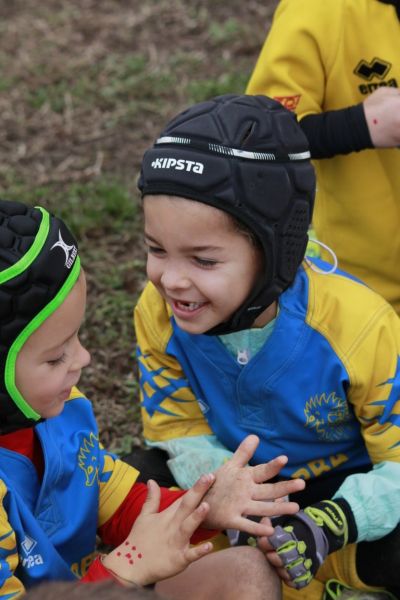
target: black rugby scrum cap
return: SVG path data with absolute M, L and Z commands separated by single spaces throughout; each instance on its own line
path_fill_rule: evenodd
M 229 320 L 205 333 L 214 334 L 228 333 L 250 327 L 258 315 L 277 298 L 292 282 L 305 253 L 308 239 L 307 233 L 312 214 L 315 192 L 315 174 L 311 163 L 307 140 L 297 121 L 296 116 L 276 101 L 264 96 L 225 95 L 190 107 L 171 120 L 150 149 L 144 154 L 138 187 L 143 195 L 163 194 L 196 200 L 227 212 L 250 229 L 258 239 L 264 255 L 264 270 L 248 298 Z

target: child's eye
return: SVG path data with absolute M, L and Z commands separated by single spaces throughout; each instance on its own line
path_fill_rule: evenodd
M 199 257 L 194 257 L 195 260 L 198 265 L 205 268 L 210 268 L 214 266 L 218 263 L 218 261 L 210 259 L 206 259 Z
M 66 356 L 64 352 L 62 355 L 55 359 L 54 359 L 47 361 L 50 366 L 56 366 L 64 362 L 65 362 Z
M 156 246 L 152 246 L 148 245 L 147 248 L 148 253 L 150 254 L 159 255 L 164 253 L 164 250 L 161 248 Z

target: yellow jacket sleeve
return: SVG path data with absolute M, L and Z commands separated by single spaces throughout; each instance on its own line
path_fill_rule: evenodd
M 343 0 L 281 0 L 275 13 L 271 29 L 264 44 L 245 93 L 253 95 L 260 94 L 275 98 L 287 108 L 296 112 L 300 117 L 321 112 L 323 107 L 327 74 L 335 65 L 335 54 L 340 41 Z

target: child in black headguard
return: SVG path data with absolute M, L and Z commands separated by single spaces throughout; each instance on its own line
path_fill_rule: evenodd
M 144 455 L 150 471 L 152 457 L 167 452 L 168 466 L 176 482 L 183 488 L 190 487 L 200 474 L 221 466 L 245 435 L 255 432 L 262 440 L 251 462 L 256 465 L 283 451 L 290 459 L 280 474 L 287 479 L 301 477 L 309 481 L 300 502 L 304 509 L 298 516 L 277 519 L 275 534 L 259 543 L 289 585 L 299 588 L 311 584 L 304 592 L 306 598 L 321 597 L 324 583 L 332 577 L 359 589 L 399 584 L 398 546 L 400 499 L 400 325 L 397 315 L 383 299 L 354 278 L 322 262 L 304 259 L 315 194 L 315 179 L 306 139 L 293 114 L 274 101 L 263 96 L 224 96 L 191 107 L 172 120 L 144 156 L 139 186 L 143 197 L 148 283 L 135 310 L 145 438 L 153 450 Z M 385 561 L 376 562 L 377 549 Z M 293 589 L 294 598 L 302 593 Z

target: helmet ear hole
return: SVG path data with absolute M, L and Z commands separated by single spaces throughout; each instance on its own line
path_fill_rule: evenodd
M 291 282 L 299 265 L 299 258 L 303 256 L 307 243 L 307 234 L 310 217 L 310 212 L 308 203 L 304 201 L 296 201 L 287 220 L 286 224 L 282 231 L 282 238 L 279 272 L 283 280 Z
M 245 147 L 247 142 L 251 139 L 253 133 L 256 126 L 256 122 L 252 122 L 247 128 L 244 133 L 240 141 L 240 145 L 239 146 L 240 148 Z
M 283 238 L 281 262 L 279 272 L 282 279 L 290 283 L 293 279 L 299 264 L 298 258 L 305 248 L 304 240 L 300 238 L 289 238 Z

